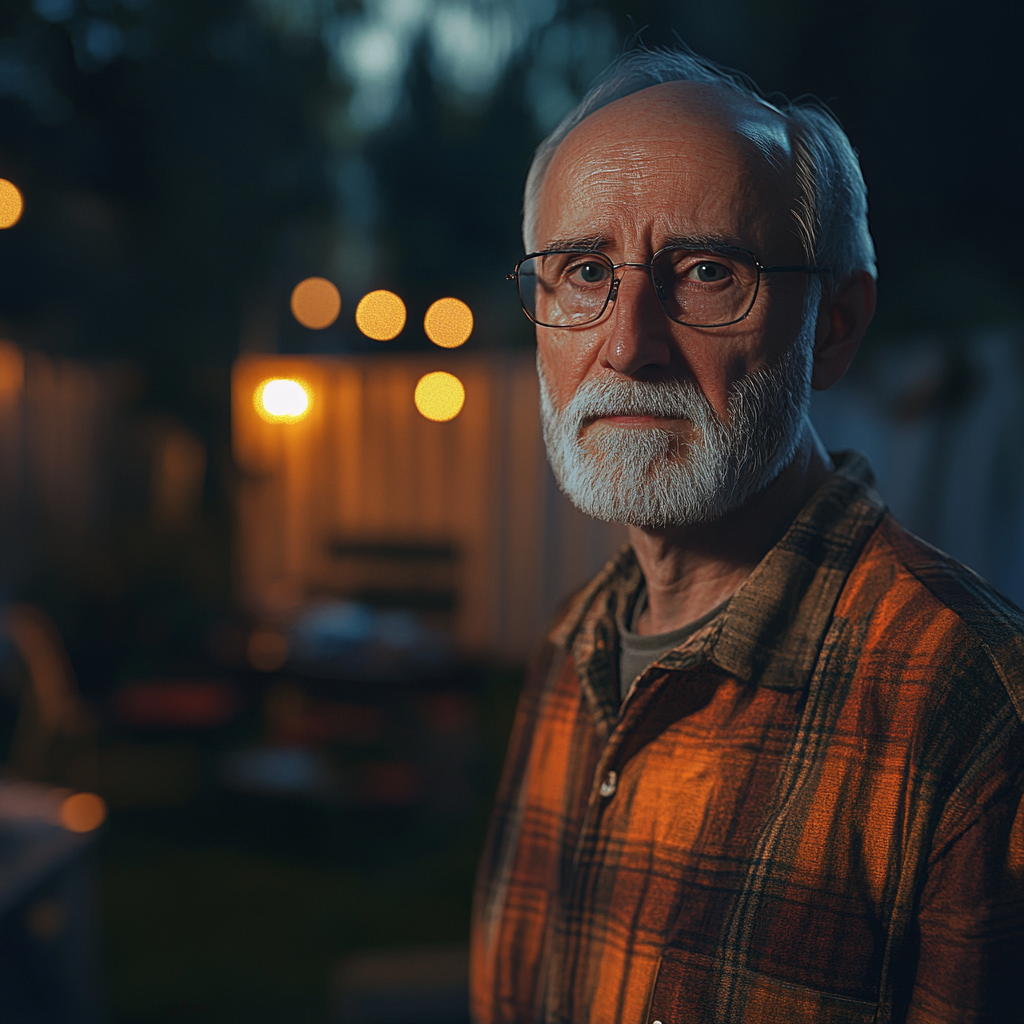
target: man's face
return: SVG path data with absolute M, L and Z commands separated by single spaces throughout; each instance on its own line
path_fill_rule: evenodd
M 646 270 L 623 268 L 617 298 L 597 324 L 577 329 L 538 328 L 538 361 L 549 455 L 563 487 L 585 512 L 642 526 L 715 519 L 772 479 L 791 454 L 806 406 L 809 337 L 801 336 L 806 274 L 764 275 L 755 305 L 746 319 L 726 328 L 699 329 L 676 324 L 663 313 Z M 707 238 L 751 250 L 764 266 L 806 262 L 791 215 L 793 193 L 791 159 L 785 125 L 779 115 L 716 88 L 692 83 L 672 83 L 644 90 L 599 110 L 571 132 L 555 153 L 538 198 L 533 249 L 573 248 L 588 239 L 615 262 L 648 262 L 659 249 L 680 239 Z M 752 441 L 759 446 L 753 467 L 740 464 Z M 661 492 L 652 508 L 647 491 Z M 611 503 L 600 496 L 622 491 Z

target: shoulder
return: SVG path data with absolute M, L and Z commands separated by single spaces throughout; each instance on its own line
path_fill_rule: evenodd
M 865 546 L 845 586 L 836 614 L 863 623 L 866 653 L 889 661 L 910 676 L 929 677 L 932 691 L 949 691 L 950 702 L 957 704 L 956 689 L 964 699 L 980 699 L 986 704 L 1010 704 L 1020 722 L 1024 723 L 1024 613 L 975 572 L 906 530 L 889 514 L 885 515 Z M 960 684 L 967 673 L 971 678 L 971 698 Z

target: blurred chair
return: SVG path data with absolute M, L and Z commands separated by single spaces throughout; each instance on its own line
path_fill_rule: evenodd
M 90 712 L 78 693 L 74 672 L 57 628 L 44 610 L 31 604 L 14 603 L 0 611 L 0 635 L 6 638 L 24 668 L 24 681 L 17 699 L 16 719 L 6 765 L 7 770 L 18 777 L 59 783 L 81 789 L 95 789 L 98 783 L 98 767 L 95 726 Z

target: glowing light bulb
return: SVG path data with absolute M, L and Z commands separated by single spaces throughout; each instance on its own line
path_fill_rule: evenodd
M 355 313 L 356 324 L 361 332 L 372 339 L 380 341 L 392 340 L 403 330 L 406 320 L 406 308 L 404 302 L 395 293 L 385 290 L 377 290 L 367 294 L 360 300 Z
M 254 394 L 254 405 L 258 414 L 267 422 L 295 422 L 305 418 L 309 411 L 312 399 L 311 391 L 304 383 L 297 380 L 285 378 L 274 378 L 263 381 L 257 388 Z
M 428 309 L 424 319 L 424 330 L 430 340 L 436 345 L 446 348 L 456 348 L 465 343 L 472 333 L 474 321 L 470 307 L 464 302 L 456 298 L 448 297 L 436 300 Z
M 465 390 L 461 381 L 453 374 L 441 371 L 435 371 L 427 374 L 420 378 L 416 386 L 414 397 L 416 408 L 425 418 L 437 422 L 446 422 L 457 416 L 463 407 L 465 396 Z
M 59 819 L 62 826 L 71 832 L 82 833 L 93 831 L 101 825 L 107 816 L 107 807 L 105 801 L 95 793 L 82 792 L 67 797 L 60 806 Z
M 0 179 L 0 229 L 9 228 L 18 222 L 23 212 L 24 202 L 20 191 L 11 181 L 4 179 Z
M 290 303 L 292 312 L 299 323 L 308 328 L 317 330 L 326 328 L 335 322 L 341 310 L 341 299 L 339 291 L 331 281 L 321 277 L 311 277 L 302 281 L 293 289 Z

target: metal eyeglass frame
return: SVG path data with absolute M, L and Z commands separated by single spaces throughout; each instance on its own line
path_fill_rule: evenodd
M 598 250 L 554 249 L 527 254 L 516 263 L 514 271 L 506 276 L 506 280 L 515 280 L 522 309 L 531 322 L 539 326 L 560 329 L 573 329 L 590 326 L 602 319 L 609 304 L 615 301 L 622 277 L 615 277 L 615 271 L 622 268 L 642 268 L 648 270 L 650 278 L 660 305 L 668 318 L 674 322 L 684 326 L 703 328 L 715 328 L 729 326 L 739 322 L 746 318 L 752 310 L 759 292 L 761 275 L 769 273 L 799 272 L 824 274 L 833 272 L 832 268 L 800 265 L 785 265 L 764 267 L 751 250 L 736 246 L 713 246 L 703 247 L 699 250 L 692 246 L 670 245 L 658 250 L 647 263 L 625 262 L 616 264 L 605 254 Z M 654 264 L 661 255 L 672 251 L 703 251 L 725 255 L 741 252 L 751 258 L 757 272 L 755 284 L 748 307 L 741 315 L 732 320 L 710 324 L 699 324 L 677 319 L 669 313 L 660 287 L 654 275 Z M 536 319 L 529 311 L 523 296 L 519 273 L 520 267 L 528 260 L 543 256 L 562 254 L 594 257 L 609 265 L 612 272 L 608 295 L 599 312 L 593 317 L 581 323 L 565 324 L 546 324 Z

